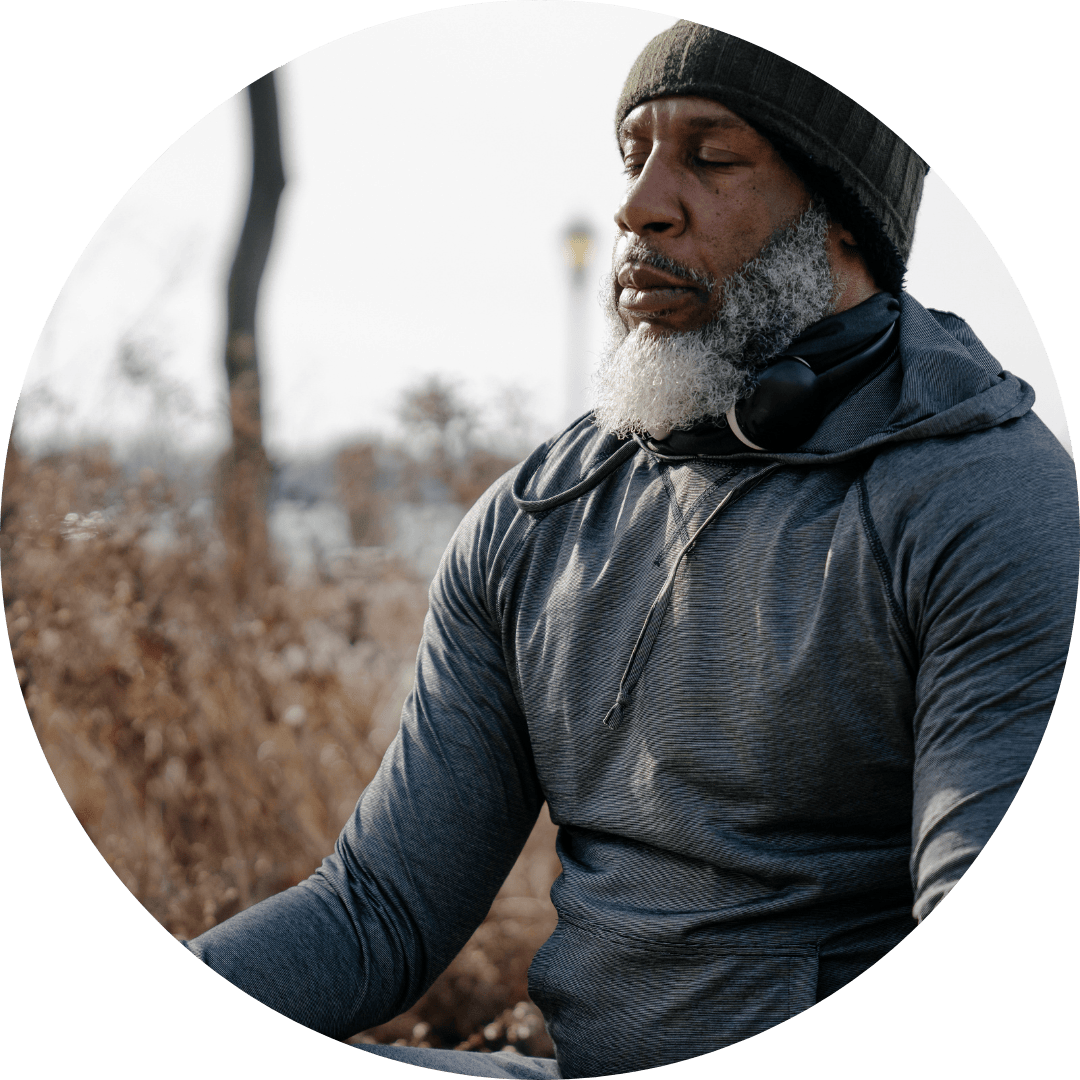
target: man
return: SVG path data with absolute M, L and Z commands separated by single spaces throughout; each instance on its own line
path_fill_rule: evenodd
M 845 984 L 889 950 L 942 900 L 1000 820 L 1033 757 L 1057 691 L 1071 628 L 1077 561 L 1076 491 L 1070 459 L 1031 411 L 1032 390 L 1000 367 L 957 316 L 927 311 L 900 290 L 926 166 L 895 135 L 843 95 L 778 57 L 711 29 L 681 22 L 648 44 L 622 90 L 616 125 L 627 177 L 611 290 L 612 341 L 600 367 L 597 407 L 496 484 L 462 522 L 434 581 L 415 682 L 399 734 L 325 864 L 310 880 L 226 921 L 188 946 L 230 981 L 299 1022 L 340 1038 L 399 1014 L 425 990 L 479 924 L 546 800 L 559 829 L 563 871 L 552 891 L 560 922 L 530 969 L 530 988 L 557 1046 L 557 1063 L 399 1048 L 374 1049 L 428 1067 L 487 1075 L 592 1076 L 655 1066 L 711 1051 L 785 1020 Z

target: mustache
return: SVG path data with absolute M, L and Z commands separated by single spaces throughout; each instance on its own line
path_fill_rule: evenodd
M 619 252 L 613 266 L 613 276 L 617 277 L 621 270 L 633 264 L 647 265 L 662 271 L 712 293 L 716 286 L 716 279 L 711 276 L 659 253 L 638 239 Z

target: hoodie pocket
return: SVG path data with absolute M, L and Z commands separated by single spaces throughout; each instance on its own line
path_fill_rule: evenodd
M 580 926 L 564 918 L 537 955 L 529 972 L 529 994 L 545 1014 L 563 1077 L 599 1076 L 655 1067 L 707 1053 L 766 1030 L 811 1006 L 816 1000 L 818 966 L 817 951 L 814 945 L 662 944 Z

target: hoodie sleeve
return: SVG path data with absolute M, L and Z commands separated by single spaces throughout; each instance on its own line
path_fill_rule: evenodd
M 401 729 L 329 856 L 309 879 L 240 913 L 188 943 L 188 948 L 230 982 L 289 1018 L 337 1039 L 387 1020 L 410 1007 L 452 959 L 484 917 L 536 821 L 543 799 L 532 760 L 526 725 L 506 673 L 497 625 L 487 605 L 485 553 L 494 528 L 493 500 L 486 496 L 468 515 L 452 541 L 433 584 L 417 665 L 415 687 L 404 708 Z
M 897 455 L 915 473 L 891 478 L 879 490 L 891 496 L 878 502 L 886 532 L 891 532 L 893 580 L 917 659 L 911 873 L 915 891 L 914 917 L 927 915 L 970 865 L 1006 812 L 1034 757 L 1055 700 L 1069 644 L 1076 603 L 1078 546 L 1077 491 L 1071 460 L 1037 418 L 1032 414 L 974 436 L 926 441 Z

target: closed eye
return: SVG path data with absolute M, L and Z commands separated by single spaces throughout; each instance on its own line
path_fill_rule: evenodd
M 738 158 L 727 151 L 721 151 L 708 147 L 703 147 L 694 155 L 694 163 L 713 168 L 725 168 L 733 166 L 739 163 Z

